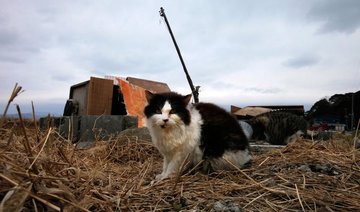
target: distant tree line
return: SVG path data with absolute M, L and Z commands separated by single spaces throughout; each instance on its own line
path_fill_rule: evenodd
M 306 114 L 306 118 L 311 124 L 315 120 L 321 118 L 325 119 L 330 117 L 337 120 L 341 123 L 346 124 L 347 128 L 350 129 L 352 123 L 355 128 L 357 124 L 360 117 L 360 91 L 358 91 L 354 93 L 336 94 L 332 96 L 328 99 L 324 98 L 316 102 Z M 352 121 L 352 115 L 354 115 L 353 122 Z

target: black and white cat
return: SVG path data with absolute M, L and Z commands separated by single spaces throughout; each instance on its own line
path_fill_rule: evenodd
M 234 169 L 234 166 L 240 168 L 251 160 L 248 141 L 242 129 L 236 119 L 223 109 L 211 103 L 205 103 L 189 104 L 192 95 L 183 96 L 173 92 L 156 94 L 146 91 L 146 96 L 148 103 L 144 110 L 146 124 L 150 132 L 154 145 L 162 155 L 164 160 L 162 173 L 156 176 L 156 179 L 163 179 L 179 171 L 180 167 L 187 158 L 191 168 L 203 160 L 203 170 L 207 171 L 226 170 Z

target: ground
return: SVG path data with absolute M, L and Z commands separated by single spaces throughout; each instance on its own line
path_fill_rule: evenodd
M 146 135 L 139 135 L 137 130 L 113 136 L 106 141 L 97 141 L 88 149 L 81 149 L 57 134 L 56 129 L 50 128 L 43 132 L 37 131 L 30 122 L 24 123 L 26 135 L 19 120 L 9 120 L 0 130 L 0 211 L 61 211 L 187 211 L 191 210 L 200 211 L 353 211 L 360 210 L 360 203 L 358 199 L 360 192 L 360 151 L 354 147 L 354 136 L 336 135 L 328 141 L 312 140 L 299 140 L 284 147 L 261 152 L 253 151 L 252 165 L 244 169 L 231 172 L 218 172 L 209 174 L 197 172 L 192 172 L 160 181 L 152 182 L 157 174 L 161 173 L 162 159 Z

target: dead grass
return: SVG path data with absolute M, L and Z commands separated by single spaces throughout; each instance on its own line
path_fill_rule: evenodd
M 243 211 L 353 211 L 360 210 L 360 151 L 354 148 L 352 138 L 339 136 L 329 141 L 316 142 L 308 140 L 300 140 L 282 149 L 273 150 L 253 157 L 253 162 L 251 168 L 230 172 L 220 172 L 209 174 L 196 173 L 182 176 L 177 180 L 173 178 L 150 184 L 156 174 L 161 172 L 162 162 L 159 154 L 149 141 L 136 139 L 136 137 L 117 137 L 107 141 L 99 141 L 91 148 L 84 150 L 76 149 L 74 145 L 62 138 L 51 128 L 39 135 L 41 141 L 37 143 L 36 132 L 32 124 L 24 124 L 27 134 L 25 138 L 19 120 L 11 122 L 7 121 L 0 131 L 0 211 L 46 211 L 50 210 L 79 211 L 178 211 L 182 210 L 215 211 L 214 204 L 220 202 L 224 205 L 237 204 Z

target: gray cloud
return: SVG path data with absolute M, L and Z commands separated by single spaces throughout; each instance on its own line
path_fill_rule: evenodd
M 244 91 L 249 92 L 253 92 L 263 94 L 274 94 L 281 93 L 282 90 L 279 88 L 275 88 L 274 86 L 274 88 L 258 87 L 247 87 L 249 88 L 245 88 Z
M 283 63 L 285 66 L 298 69 L 299 68 L 307 67 L 315 65 L 319 62 L 320 59 L 318 57 L 312 56 L 301 56 L 297 57 L 291 58 L 287 60 Z
M 17 63 L 24 63 L 25 61 L 25 60 L 16 56 L 7 55 L 3 54 L 0 53 L 0 61 L 2 62 Z
M 53 74 L 55 75 L 51 76 L 51 79 L 56 81 L 67 82 L 71 80 L 72 78 L 72 76 L 71 75 L 61 74 Z
M 0 29 L 0 45 L 2 46 L 6 46 L 11 45 L 15 43 L 16 43 L 17 39 L 17 33 L 14 32 L 7 29 L 1 28 Z
M 7 20 L 3 20 L 3 26 L 0 25 L 0 49 L 1 47 L 0 56 L 0 61 L 14 63 L 24 63 L 29 56 L 35 53 L 40 51 L 41 46 L 39 45 L 38 40 L 34 39 L 36 37 L 36 33 L 32 33 L 35 35 L 33 38 L 31 33 L 26 32 L 22 32 L 14 27 L 10 27 L 5 25 L 10 25 L 9 23 L 5 23 Z
M 319 32 L 325 33 L 330 32 L 335 32 L 333 31 L 348 33 L 350 34 L 355 32 L 360 26 L 360 1 L 356 0 L 327 0 L 318 2 L 309 12 L 308 16 L 310 20 L 314 21 L 321 22 L 321 26 Z
M 325 83 L 339 77 L 338 70 L 350 70 L 347 74 L 341 76 L 344 83 L 336 87 L 336 91 L 355 89 L 349 85 L 358 84 L 351 70 L 359 70 L 350 64 L 358 64 L 359 33 L 353 33 L 359 26 L 356 1 L 285 1 L 271 0 L 267 1 L 231 0 L 226 3 L 202 0 L 196 1 L 189 0 L 165 2 L 161 0 L 147 1 L 124 1 L 90 2 L 85 0 L 48 2 L 44 0 L 34 2 L 30 1 L 13 0 L 2 5 L 0 16 L 0 79 L 6 79 L 4 83 L 0 83 L 0 101 L 5 102 L 8 95 L 4 90 L 11 89 L 14 82 L 19 82 L 28 92 L 18 99 L 46 100 L 51 92 L 51 97 L 65 103 L 71 85 L 87 80 L 91 76 L 103 77 L 103 75 L 130 76 L 165 82 L 177 91 L 189 92 L 189 87 L 178 57 L 165 24 L 161 19 L 158 13 L 160 6 L 164 7 L 194 84 L 202 86 L 202 97 L 208 97 L 207 101 L 232 103 L 237 98 L 254 105 L 274 102 L 281 103 L 317 100 L 318 96 L 331 95 L 335 87 Z M 322 32 L 336 31 L 348 33 L 346 37 L 333 34 L 314 33 L 314 25 L 321 28 Z M 297 72 L 284 71 L 289 68 L 307 68 Z M 320 77 L 325 84 L 313 83 Z M 348 5 L 354 8 L 355 12 L 348 12 Z

